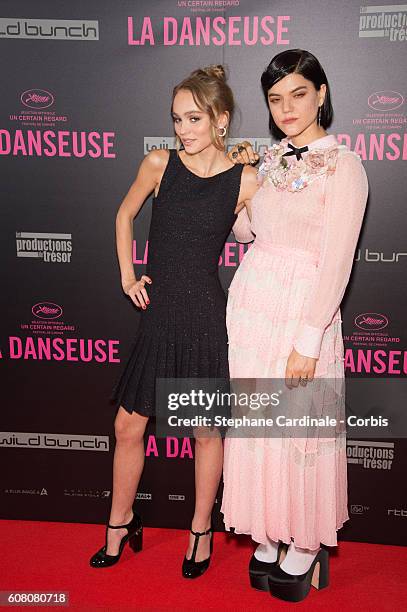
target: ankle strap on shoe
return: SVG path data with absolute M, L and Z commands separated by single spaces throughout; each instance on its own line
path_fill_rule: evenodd
M 191 528 L 190 532 L 195 536 L 199 538 L 200 536 L 209 534 L 209 533 L 213 531 L 212 527 L 211 529 L 210 527 L 209 529 L 203 532 L 194 532 Z
M 108 524 L 108 528 L 114 529 L 127 528 L 129 527 L 136 517 L 136 516 L 134 513 L 133 516 L 131 520 L 128 524 L 122 525 L 115 525 L 115 526 Z
M 206 535 L 212 532 L 213 530 L 214 529 L 210 528 L 209 529 L 203 532 L 194 532 L 191 528 L 190 532 L 195 536 L 195 538 L 192 555 L 191 556 L 191 561 L 195 561 L 195 558 L 197 550 L 200 535 L 201 536 Z

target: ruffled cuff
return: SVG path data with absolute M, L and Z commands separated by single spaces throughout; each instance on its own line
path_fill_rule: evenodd
M 302 355 L 318 359 L 319 357 L 324 331 L 325 330 L 304 324 L 300 326 L 300 327 L 296 335 L 293 345 L 295 350 Z

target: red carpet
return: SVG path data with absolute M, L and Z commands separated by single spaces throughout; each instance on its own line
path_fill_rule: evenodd
M 97 525 L 33 522 L 29 521 L 0 521 L 0 539 L 2 543 L 0 559 L 0 590 L 49 591 L 68 591 L 70 596 L 70 609 L 88 611 L 96 609 L 114 612 L 122 610 L 181 610 L 243 610 L 247 611 L 300 609 L 307 611 L 328 610 L 333 607 L 348 610 L 372 611 L 405 609 L 405 579 L 407 568 L 407 549 L 402 547 L 341 542 L 338 555 L 331 556 L 331 585 L 320 593 L 313 588 L 305 602 L 290 604 L 273 599 L 269 594 L 255 591 L 248 584 L 247 565 L 252 549 L 249 538 L 214 533 L 214 552 L 211 566 L 205 575 L 198 579 L 189 581 L 182 578 L 180 568 L 186 545 L 186 531 L 145 528 L 143 552 L 136 555 L 126 546 L 120 562 L 112 568 L 101 570 L 92 569 L 88 564 L 88 558 L 101 546 L 104 536 L 104 527 Z M 35 607 L 34 609 L 68 609 L 64 608 Z M 28 610 L 33 606 L 12 609 Z

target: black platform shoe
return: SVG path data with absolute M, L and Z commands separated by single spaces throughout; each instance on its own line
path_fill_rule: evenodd
M 207 569 L 209 567 L 211 554 L 213 549 L 213 530 L 214 529 L 210 528 L 203 532 L 194 532 L 191 528 L 191 533 L 195 536 L 195 540 L 192 554 L 191 559 L 187 559 L 185 555 L 182 567 L 182 574 L 184 578 L 196 578 L 202 575 Z M 202 561 L 196 562 L 195 558 L 200 537 L 210 533 L 210 554 L 208 558 Z
M 94 554 L 90 560 L 90 565 L 95 568 L 109 567 L 118 562 L 122 553 L 124 547 L 127 541 L 134 552 L 138 552 L 142 550 L 142 539 L 143 529 L 141 519 L 135 512 L 131 521 L 125 525 L 113 526 L 109 524 L 106 528 L 106 544 L 98 552 Z M 115 529 L 126 528 L 129 532 L 121 539 L 118 554 L 116 555 L 110 555 L 106 554 L 107 546 L 107 538 L 108 528 Z
M 292 575 L 283 571 L 280 566 L 277 566 L 269 577 L 269 586 L 271 595 L 280 599 L 291 602 L 299 602 L 306 598 L 312 584 L 315 588 L 320 589 L 327 587 L 329 583 L 329 554 L 327 550 L 321 548 L 308 571 L 300 575 Z
M 251 588 L 264 591 L 269 591 L 269 587 L 268 578 L 271 573 L 278 565 L 284 559 L 287 547 L 284 543 L 279 543 L 277 555 L 277 560 L 274 562 L 263 562 L 257 559 L 253 553 L 249 563 L 249 575 Z

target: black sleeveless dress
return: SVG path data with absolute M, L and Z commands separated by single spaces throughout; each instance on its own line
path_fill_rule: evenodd
M 130 413 L 135 412 L 152 417 L 155 413 L 155 378 L 229 378 L 226 320 L 226 297 L 218 276 L 219 257 L 236 218 L 234 211 L 237 204 L 243 166 L 239 164 L 212 177 L 200 177 L 188 170 L 174 150 L 170 150 L 169 160 L 160 185 L 159 193 L 153 202 L 146 273 L 154 282 L 145 286 L 151 302 L 141 313 L 141 318 L 127 363 L 111 394 L 111 399 Z

